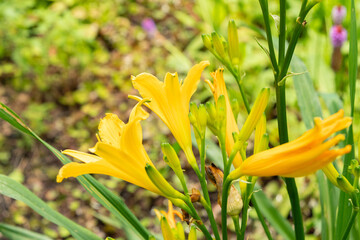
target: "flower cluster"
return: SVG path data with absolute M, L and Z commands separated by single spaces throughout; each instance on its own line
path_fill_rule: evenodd
M 297 139 L 293 141 L 268 150 L 268 138 L 266 132 L 266 119 L 264 112 L 271 92 L 267 87 L 260 92 L 243 126 L 239 129 L 237 119 L 232 110 L 223 75 L 223 68 L 211 73 L 214 82 L 206 81 L 214 95 L 215 104 L 207 104 L 198 108 L 192 104 L 190 116 L 190 100 L 197 88 L 203 71 L 209 64 L 207 60 L 193 66 L 184 80 L 179 81 L 177 73 L 166 73 L 164 83 L 151 74 L 145 73 L 132 77 L 133 87 L 139 91 L 141 97 L 133 96 L 138 102 L 131 112 L 128 123 L 124 123 L 116 115 L 109 113 L 99 123 L 98 141 L 94 147 L 89 150 L 92 154 L 71 150 L 66 150 L 62 152 L 82 162 L 74 162 L 67 164 L 61 168 L 56 181 L 61 182 L 64 178 L 75 177 L 84 174 L 103 174 L 117 177 L 170 199 L 168 213 L 157 211 L 166 239 L 172 239 L 171 236 L 178 234 L 181 227 L 175 224 L 174 214 L 178 215 L 181 219 L 186 218 L 178 212 L 173 210 L 172 203 L 179 207 L 192 217 L 194 225 L 202 229 L 206 236 L 207 231 L 191 202 L 199 202 L 209 208 L 209 204 L 197 190 L 196 199 L 189 196 L 180 162 L 175 152 L 169 144 L 162 145 L 165 160 L 174 171 L 181 181 L 185 195 L 172 187 L 158 171 L 147 154 L 142 142 L 142 130 L 140 122 L 148 118 L 149 114 L 144 110 L 143 106 L 150 108 L 168 127 L 184 152 L 190 165 L 200 177 L 204 177 L 205 172 L 200 173 L 198 164 L 192 149 L 190 122 L 196 131 L 198 146 L 204 143 L 205 128 L 208 127 L 217 136 L 225 154 L 224 165 L 225 169 L 224 173 L 214 166 L 206 166 L 209 180 L 215 184 L 218 191 L 218 203 L 222 206 L 223 182 L 228 177 L 231 181 L 248 176 L 270 176 L 299 177 L 307 175 L 324 168 L 327 176 L 336 184 L 336 172 L 329 165 L 336 157 L 350 152 L 350 145 L 340 149 L 330 149 L 345 137 L 341 134 L 329 139 L 332 134 L 345 128 L 351 124 L 351 119 L 343 116 L 343 110 L 323 120 L 315 118 L 315 127 Z M 241 196 L 236 189 L 232 186 L 227 203 L 227 213 L 232 216 L 240 213 L 242 206 Z M 247 142 L 255 129 L 255 136 L 254 155 L 247 157 L 245 153 Z M 226 171 L 232 163 L 235 168 L 229 175 Z M 241 189 L 243 194 L 246 184 Z

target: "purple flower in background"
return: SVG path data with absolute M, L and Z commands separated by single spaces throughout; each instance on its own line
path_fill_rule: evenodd
M 346 10 L 345 6 L 339 5 L 338 6 L 334 6 L 332 10 L 332 18 L 335 26 L 336 25 L 340 25 L 345 17 L 346 15 Z
M 145 31 L 152 37 L 154 37 L 154 36 L 157 31 L 156 25 L 154 21 L 152 20 L 154 19 L 149 18 L 145 18 L 142 22 L 142 27 L 144 30 Z
M 333 48 L 340 47 L 341 47 L 346 40 L 347 38 L 347 31 L 340 25 L 336 25 L 332 27 L 330 31 L 330 35 L 332 43 L 332 45 L 335 47 Z

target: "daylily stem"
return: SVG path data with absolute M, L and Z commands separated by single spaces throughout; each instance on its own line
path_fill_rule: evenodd
M 203 204 L 204 207 L 208 215 L 210 223 L 214 233 L 215 237 L 215 239 L 220 240 L 220 237 L 215 219 L 212 211 L 210 198 L 209 195 L 207 188 L 207 184 L 205 179 L 205 175 L 204 173 L 200 173 L 198 169 L 195 171 L 199 179 L 203 193 L 205 201 L 206 201 L 206 205 Z
M 240 229 L 239 221 L 239 217 L 238 215 L 234 215 L 233 217 L 232 215 L 233 223 L 234 221 L 235 231 L 237 236 L 237 240 L 241 240 Z
M 205 235 L 207 239 L 212 240 L 212 236 L 211 235 L 204 225 L 200 217 L 197 213 L 197 212 L 192 203 L 190 197 L 186 197 L 188 198 L 184 199 L 185 203 L 188 205 L 192 212 L 193 213 L 189 213 L 195 220 L 196 225 L 197 225 L 204 234 Z
M 231 185 L 231 181 L 228 181 L 228 179 L 225 179 L 223 183 L 222 201 L 221 211 L 222 219 L 222 228 L 223 240 L 227 240 L 227 205 L 228 195 L 229 189 Z M 225 173 L 224 176 L 225 178 Z
M 252 183 L 252 177 L 248 177 L 247 181 L 251 183 L 247 184 L 245 194 L 243 194 L 244 198 L 243 201 L 242 218 L 241 229 L 240 233 L 241 239 L 244 239 L 245 237 L 245 233 L 247 224 L 248 214 L 249 205 L 251 196 L 254 186 L 255 183 Z

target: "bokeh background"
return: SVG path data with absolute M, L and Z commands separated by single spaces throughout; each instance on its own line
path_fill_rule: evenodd
M 252 0 L 227 1 L 207 0 L 192 1 L 176 0 L 171 1 L 77 0 L 49 1 L 45 0 L 1 0 L 0 5 L 0 101 L 6 104 L 21 116 L 32 129 L 48 142 L 60 150 L 70 148 L 85 151 L 96 143 L 97 125 L 106 112 L 116 113 L 125 123 L 135 101 L 127 98 L 128 94 L 138 94 L 132 87 L 130 77 L 147 71 L 162 79 L 166 72 L 178 72 L 182 79 L 193 64 L 206 59 L 211 61 L 211 66 L 203 73 L 203 78 L 210 78 L 209 72 L 222 65 L 203 46 L 201 35 L 215 31 L 227 37 L 227 21 L 234 18 L 238 26 L 243 52 L 242 69 L 244 73 L 243 83 L 247 97 L 252 103 L 262 87 L 271 87 L 272 95 L 267 109 L 268 129 L 271 146 L 277 145 L 278 141 L 272 69 L 266 55 L 259 46 L 257 40 L 266 47 L 266 42 L 258 31 L 264 28 L 259 2 Z M 121 239 L 130 239 L 125 230 L 119 230 L 107 211 L 88 195 L 75 179 L 68 179 L 60 184 L 56 184 L 56 175 L 62 164 L 39 143 L 17 132 L 4 122 L 0 120 L 0 173 L 10 176 L 24 184 L 54 208 L 102 237 L 110 236 Z M 321 3 L 309 14 L 307 26 L 301 37 L 295 54 L 304 61 L 316 88 L 324 99 L 331 97 L 340 103 L 344 101 L 345 111 L 349 112 L 347 75 L 348 41 L 341 49 L 342 59 L 341 70 L 335 73 L 331 67 L 332 47 L 328 32 L 332 26 L 331 9 L 338 4 L 348 5 L 347 1 L 328 0 Z M 148 229 L 160 233 L 159 224 L 155 218 L 152 208 L 165 209 L 167 204 L 164 198 L 155 195 L 118 179 L 100 175 L 95 177 L 115 192 L 119 194 Z M 0 222 L 12 224 L 43 233 L 55 239 L 71 239 L 67 230 L 57 226 L 42 218 L 22 203 L 0 195 Z M 150 157 L 165 176 L 176 185 L 171 172 L 162 159 L 160 144 L 167 141 L 176 144 L 168 129 L 152 113 L 150 118 L 143 122 L 144 143 Z M 320 233 L 320 209 L 317 186 L 313 176 L 297 179 L 301 198 L 301 204 L 308 236 L 315 239 Z M 290 218 L 290 206 L 283 183 L 277 178 L 260 179 L 263 190 L 273 201 L 283 216 Z M 291 79 L 287 83 L 288 118 L 290 138 L 293 139 L 305 131 Z M 301 1 L 287 1 L 288 32 L 294 27 Z M 202 81 L 192 100 L 197 103 L 212 100 L 211 92 Z M 262 239 L 264 233 L 258 222 L 250 218 L 248 230 L 252 239 Z M 234 79 L 224 71 L 230 94 L 241 102 Z M 270 1 L 270 13 L 274 15 L 273 33 L 276 34 L 277 1 Z M 192 187 L 198 185 L 187 163 L 182 161 Z M 210 186 L 215 214 L 220 215 L 220 209 L 217 205 L 215 189 Z M 240 103 L 239 126 L 243 123 L 247 113 Z M 355 118 L 355 140 L 359 137 L 358 120 L 359 106 Z M 349 24 L 349 15 L 343 23 L 345 30 Z M 324 116 L 329 114 L 324 100 Z M 256 218 L 256 214 L 251 211 L 250 216 Z M 360 9 L 359 1 L 356 8 Z

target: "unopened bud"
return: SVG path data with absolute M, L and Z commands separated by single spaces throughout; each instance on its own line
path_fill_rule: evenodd
M 184 240 L 185 240 L 185 234 L 183 226 L 181 222 L 177 222 L 176 225 L 176 234 L 177 238 L 175 239 Z
M 346 15 L 346 10 L 345 6 L 339 5 L 338 6 L 334 6 L 332 10 L 332 19 L 334 24 L 336 25 L 340 25 L 345 17 Z
M 235 65 L 240 63 L 241 56 L 239 42 L 237 28 L 234 20 L 230 20 L 228 26 L 228 30 L 229 48 L 229 53 L 232 63 L 235 64 Z
M 167 220 L 166 217 L 162 216 L 160 221 L 161 231 L 162 229 L 162 234 L 165 240 L 166 239 L 175 239 L 175 237 Z
M 213 48 L 212 40 L 210 35 L 206 34 L 203 34 L 202 37 L 203 42 L 205 47 L 210 50 L 214 49 Z
M 337 182 L 339 186 L 339 188 L 345 192 L 350 193 L 355 191 L 355 189 L 353 187 L 343 175 L 339 175 L 336 180 L 337 180 Z
M 189 235 L 188 236 L 188 240 L 197 240 L 196 231 L 196 226 L 192 225 L 190 229 Z
M 226 60 L 226 55 L 225 48 L 223 43 L 223 39 L 220 36 L 220 35 L 215 32 L 214 31 L 211 35 L 214 48 L 217 54 L 224 60 Z
M 340 48 L 347 39 L 347 31 L 340 25 L 334 25 L 330 30 L 330 36 L 332 44 L 334 48 Z
M 184 199 L 186 198 L 185 195 L 184 195 L 171 186 L 168 182 L 154 167 L 149 164 L 146 164 L 145 169 L 148 176 L 153 183 L 167 198 Z
M 252 107 L 251 111 L 239 133 L 239 137 L 238 141 L 244 142 L 248 140 L 256 126 L 263 114 L 266 108 L 269 99 L 270 93 L 270 89 L 268 88 L 263 88 L 256 99 L 256 100 L 253 107 Z
M 168 143 L 162 143 L 161 146 L 161 148 L 165 158 L 164 159 L 166 163 L 170 166 L 178 177 L 182 182 L 185 181 L 183 173 L 183 169 L 181 167 L 180 161 L 175 151 L 172 146 Z
M 205 131 L 207 123 L 207 115 L 205 106 L 202 104 L 200 104 L 199 107 L 198 120 L 199 126 L 201 129 L 201 131 Z
M 217 117 L 216 121 L 218 122 L 218 129 L 219 131 L 224 133 L 225 135 L 226 129 L 226 101 L 224 95 L 220 95 L 217 101 L 216 106 L 217 113 Z

